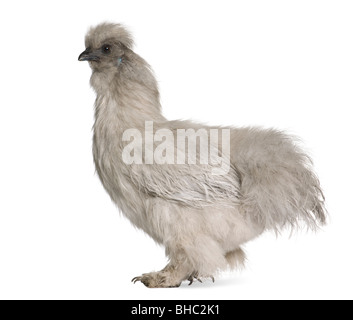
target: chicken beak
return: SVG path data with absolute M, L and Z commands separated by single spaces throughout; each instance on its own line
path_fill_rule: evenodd
M 78 58 L 79 61 L 97 61 L 99 60 L 98 56 L 94 55 L 91 50 L 90 48 L 86 48 L 86 50 L 81 53 Z

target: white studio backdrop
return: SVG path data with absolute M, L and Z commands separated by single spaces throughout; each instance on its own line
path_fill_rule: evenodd
M 352 116 L 350 111 L 353 106 L 353 3 L 349 1 L 123 1 L 30 1 L 4 2 L 0 5 L 1 63 L 0 189 L 0 299 L 352 299 L 353 271 L 352 240 L 353 213 L 351 204 L 352 164 Z M 246 245 L 248 260 L 246 269 L 233 273 L 224 273 L 214 282 L 196 283 L 188 288 L 187 282 L 177 289 L 147 289 L 141 283 L 133 285 L 130 281 L 134 276 L 162 268 L 166 262 L 163 250 L 119 214 L 95 175 L 91 152 L 94 93 L 89 87 L 90 70 L 87 63 L 78 62 L 77 57 L 84 49 L 84 36 L 89 26 L 106 20 L 123 23 L 133 32 L 136 43 L 135 50 L 151 64 L 159 81 L 164 113 L 169 119 L 190 118 L 211 124 L 254 125 L 279 128 L 300 136 L 313 159 L 325 193 L 330 217 L 329 225 L 316 234 L 300 232 L 289 238 L 289 232 L 276 238 L 274 234 L 266 234 Z

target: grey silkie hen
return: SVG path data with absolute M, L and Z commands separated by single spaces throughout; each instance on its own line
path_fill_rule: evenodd
M 85 38 L 86 49 L 79 57 L 79 61 L 88 61 L 92 69 L 91 84 L 96 92 L 93 152 L 96 169 L 102 184 L 116 205 L 133 224 L 147 233 L 157 242 L 165 246 L 169 262 L 163 270 L 145 274 L 132 280 L 140 281 L 149 287 L 178 287 L 184 279 L 192 282 L 195 278 L 212 277 L 218 271 L 242 265 L 245 258 L 241 245 L 268 230 L 277 231 L 288 226 L 293 228 L 302 223 L 313 229 L 326 222 L 326 214 L 322 192 L 317 178 L 311 168 L 311 160 L 297 145 L 294 138 L 278 131 L 253 128 L 229 128 L 230 143 L 229 148 L 228 167 L 222 174 L 216 172 L 219 162 L 174 163 L 161 159 L 146 159 L 157 146 L 157 142 L 174 140 L 153 139 L 152 145 L 143 140 L 141 149 L 125 149 L 132 138 L 138 138 L 137 132 L 145 132 L 147 124 L 156 133 L 160 129 L 169 131 L 175 136 L 183 129 L 201 129 L 210 135 L 213 128 L 187 121 L 168 121 L 162 116 L 157 83 L 149 65 L 132 50 L 133 41 L 128 31 L 119 24 L 103 23 L 90 29 Z M 170 159 L 176 155 L 188 157 L 191 149 L 186 150 L 175 144 L 164 146 L 166 150 L 173 151 Z M 208 139 L 210 149 L 219 147 L 220 141 Z M 202 148 L 198 146 L 195 153 L 200 158 Z M 132 157 L 133 161 L 126 161 Z

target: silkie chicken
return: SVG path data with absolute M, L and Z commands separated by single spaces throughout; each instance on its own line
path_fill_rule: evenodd
M 95 110 L 95 120 L 93 128 L 93 154 L 96 170 L 102 183 L 112 200 L 133 225 L 147 233 L 158 243 L 164 246 L 169 262 L 162 271 L 146 273 L 134 278 L 133 282 L 141 281 L 146 287 L 178 287 L 185 279 L 192 283 L 195 279 L 212 278 L 218 272 L 228 268 L 232 269 L 244 265 L 245 255 L 241 246 L 267 230 L 279 232 L 282 228 L 304 226 L 314 230 L 325 223 L 327 214 L 319 182 L 313 170 L 310 158 L 302 151 L 294 137 L 274 129 L 223 127 L 211 127 L 188 121 L 169 121 L 162 115 L 157 83 L 150 67 L 141 57 L 132 50 L 133 41 L 129 32 L 121 24 L 103 23 L 90 29 L 85 38 L 86 50 L 80 54 L 79 61 L 88 61 L 92 71 L 90 82 L 96 93 Z M 196 131 L 198 144 L 193 152 L 191 142 L 186 149 L 177 139 L 177 134 Z M 222 159 L 227 170 L 220 171 L 220 161 L 204 161 L 211 159 L 203 157 L 201 141 L 207 144 L 206 151 L 218 150 L 213 154 L 213 160 Z M 147 127 L 152 131 L 152 140 L 147 141 L 148 132 Z M 178 161 L 182 159 L 192 159 L 191 155 L 196 156 L 197 161 Z M 215 130 L 221 134 L 212 139 Z

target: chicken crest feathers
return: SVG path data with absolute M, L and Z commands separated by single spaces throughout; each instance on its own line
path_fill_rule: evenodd
M 110 22 L 105 22 L 93 27 L 91 27 L 87 33 L 85 39 L 85 43 L 86 47 L 100 47 L 103 43 L 109 39 L 119 42 L 129 49 L 132 49 L 134 42 L 131 34 L 126 27 L 121 24 L 109 23 Z

